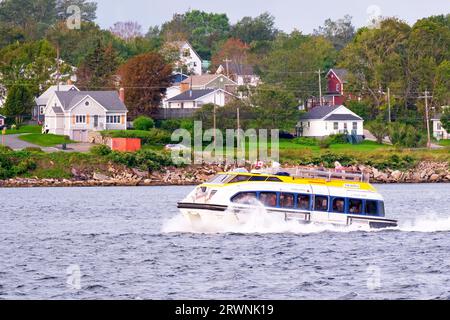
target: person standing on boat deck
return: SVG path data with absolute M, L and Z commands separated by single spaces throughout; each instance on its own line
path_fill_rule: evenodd
M 336 160 L 334 164 L 335 166 L 335 171 L 338 172 L 344 172 L 344 167 L 337 161 Z

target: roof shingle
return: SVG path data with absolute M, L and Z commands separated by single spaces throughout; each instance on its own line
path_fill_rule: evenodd
M 113 111 L 126 112 L 127 109 L 124 103 L 120 100 L 118 92 L 114 91 L 69 91 L 65 92 L 57 92 L 55 93 L 60 101 L 64 110 L 69 110 L 77 104 L 87 96 L 89 96 L 95 100 L 99 103 L 106 109 L 109 111 Z

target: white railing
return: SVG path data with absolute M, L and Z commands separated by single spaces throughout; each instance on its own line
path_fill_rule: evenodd
M 301 168 L 269 168 L 266 173 L 272 174 L 276 174 L 280 172 L 284 172 L 289 173 L 291 177 L 300 178 L 310 178 L 323 179 L 328 181 L 337 180 L 355 181 L 362 182 L 369 182 L 369 176 L 362 173 L 349 172 L 345 172 L 345 169 L 339 170 L 321 170 Z

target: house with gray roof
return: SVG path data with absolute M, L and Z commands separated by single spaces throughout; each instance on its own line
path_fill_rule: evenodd
M 218 106 L 224 106 L 233 99 L 236 98 L 234 95 L 222 89 L 200 89 L 194 90 L 187 90 L 165 101 L 167 108 L 172 109 L 191 109 L 200 108 L 204 105 L 210 103 L 215 104 Z
M 127 115 L 128 111 L 124 103 L 124 96 L 115 91 L 80 91 L 73 90 L 69 91 L 56 91 L 48 101 L 44 109 L 45 120 L 43 130 L 46 133 L 69 136 L 73 140 L 77 141 L 88 142 L 89 133 L 94 131 L 113 130 L 126 130 L 127 126 Z
M 341 104 L 340 106 L 317 106 L 302 115 L 297 125 L 297 135 L 305 137 L 323 138 L 324 137 L 337 134 L 350 134 L 359 137 L 363 137 L 364 127 L 363 129 L 364 120 L 359 116 Z
M 442 113 L 437 113 L 432 116 L 431 120 L 432 124 L 433 136 L 438 140 L 446 139 L 450 139 L 450 134 L 446 131 L 441 122 Z M 450 106 L 442 106 L 441 109 L 446 112 L 450 112 L 445 110 L 450 110 Z
M 61 84 L 59 85 L 53 85 L 43 92 L 39 97 L 35 98 L 35 105 L 32 111 L 32 119 L 36 120 L 39 122 L 44 122 L 44 110 L 49 100 L 53 96 L 55 92 L 59 91 L 63 92 L 68 91 L 80 91 L 75 85 L 69 84 Z

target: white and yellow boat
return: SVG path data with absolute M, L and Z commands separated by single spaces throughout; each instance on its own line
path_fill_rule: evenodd
M 343 173 L 328 171 L 318 171 L 295 169 L 274 173 L 227 172 L 219 174 L 209 181 L 197 187 L 182 201 L 177 204 L 185 218 L 194 223 L 233 223 L 242 224 L 246 222 L 251 211 L 263 207 L 265 212 L 281 215 L 286 221 L 295 220 L 301 223 L 329 223 L 339 225 L 354 225 L 367 226 L 371 228 L 397 227 L 397 221 L 385 218 L 384 199 L 369 182 L 365 179 L 363 174 Z

